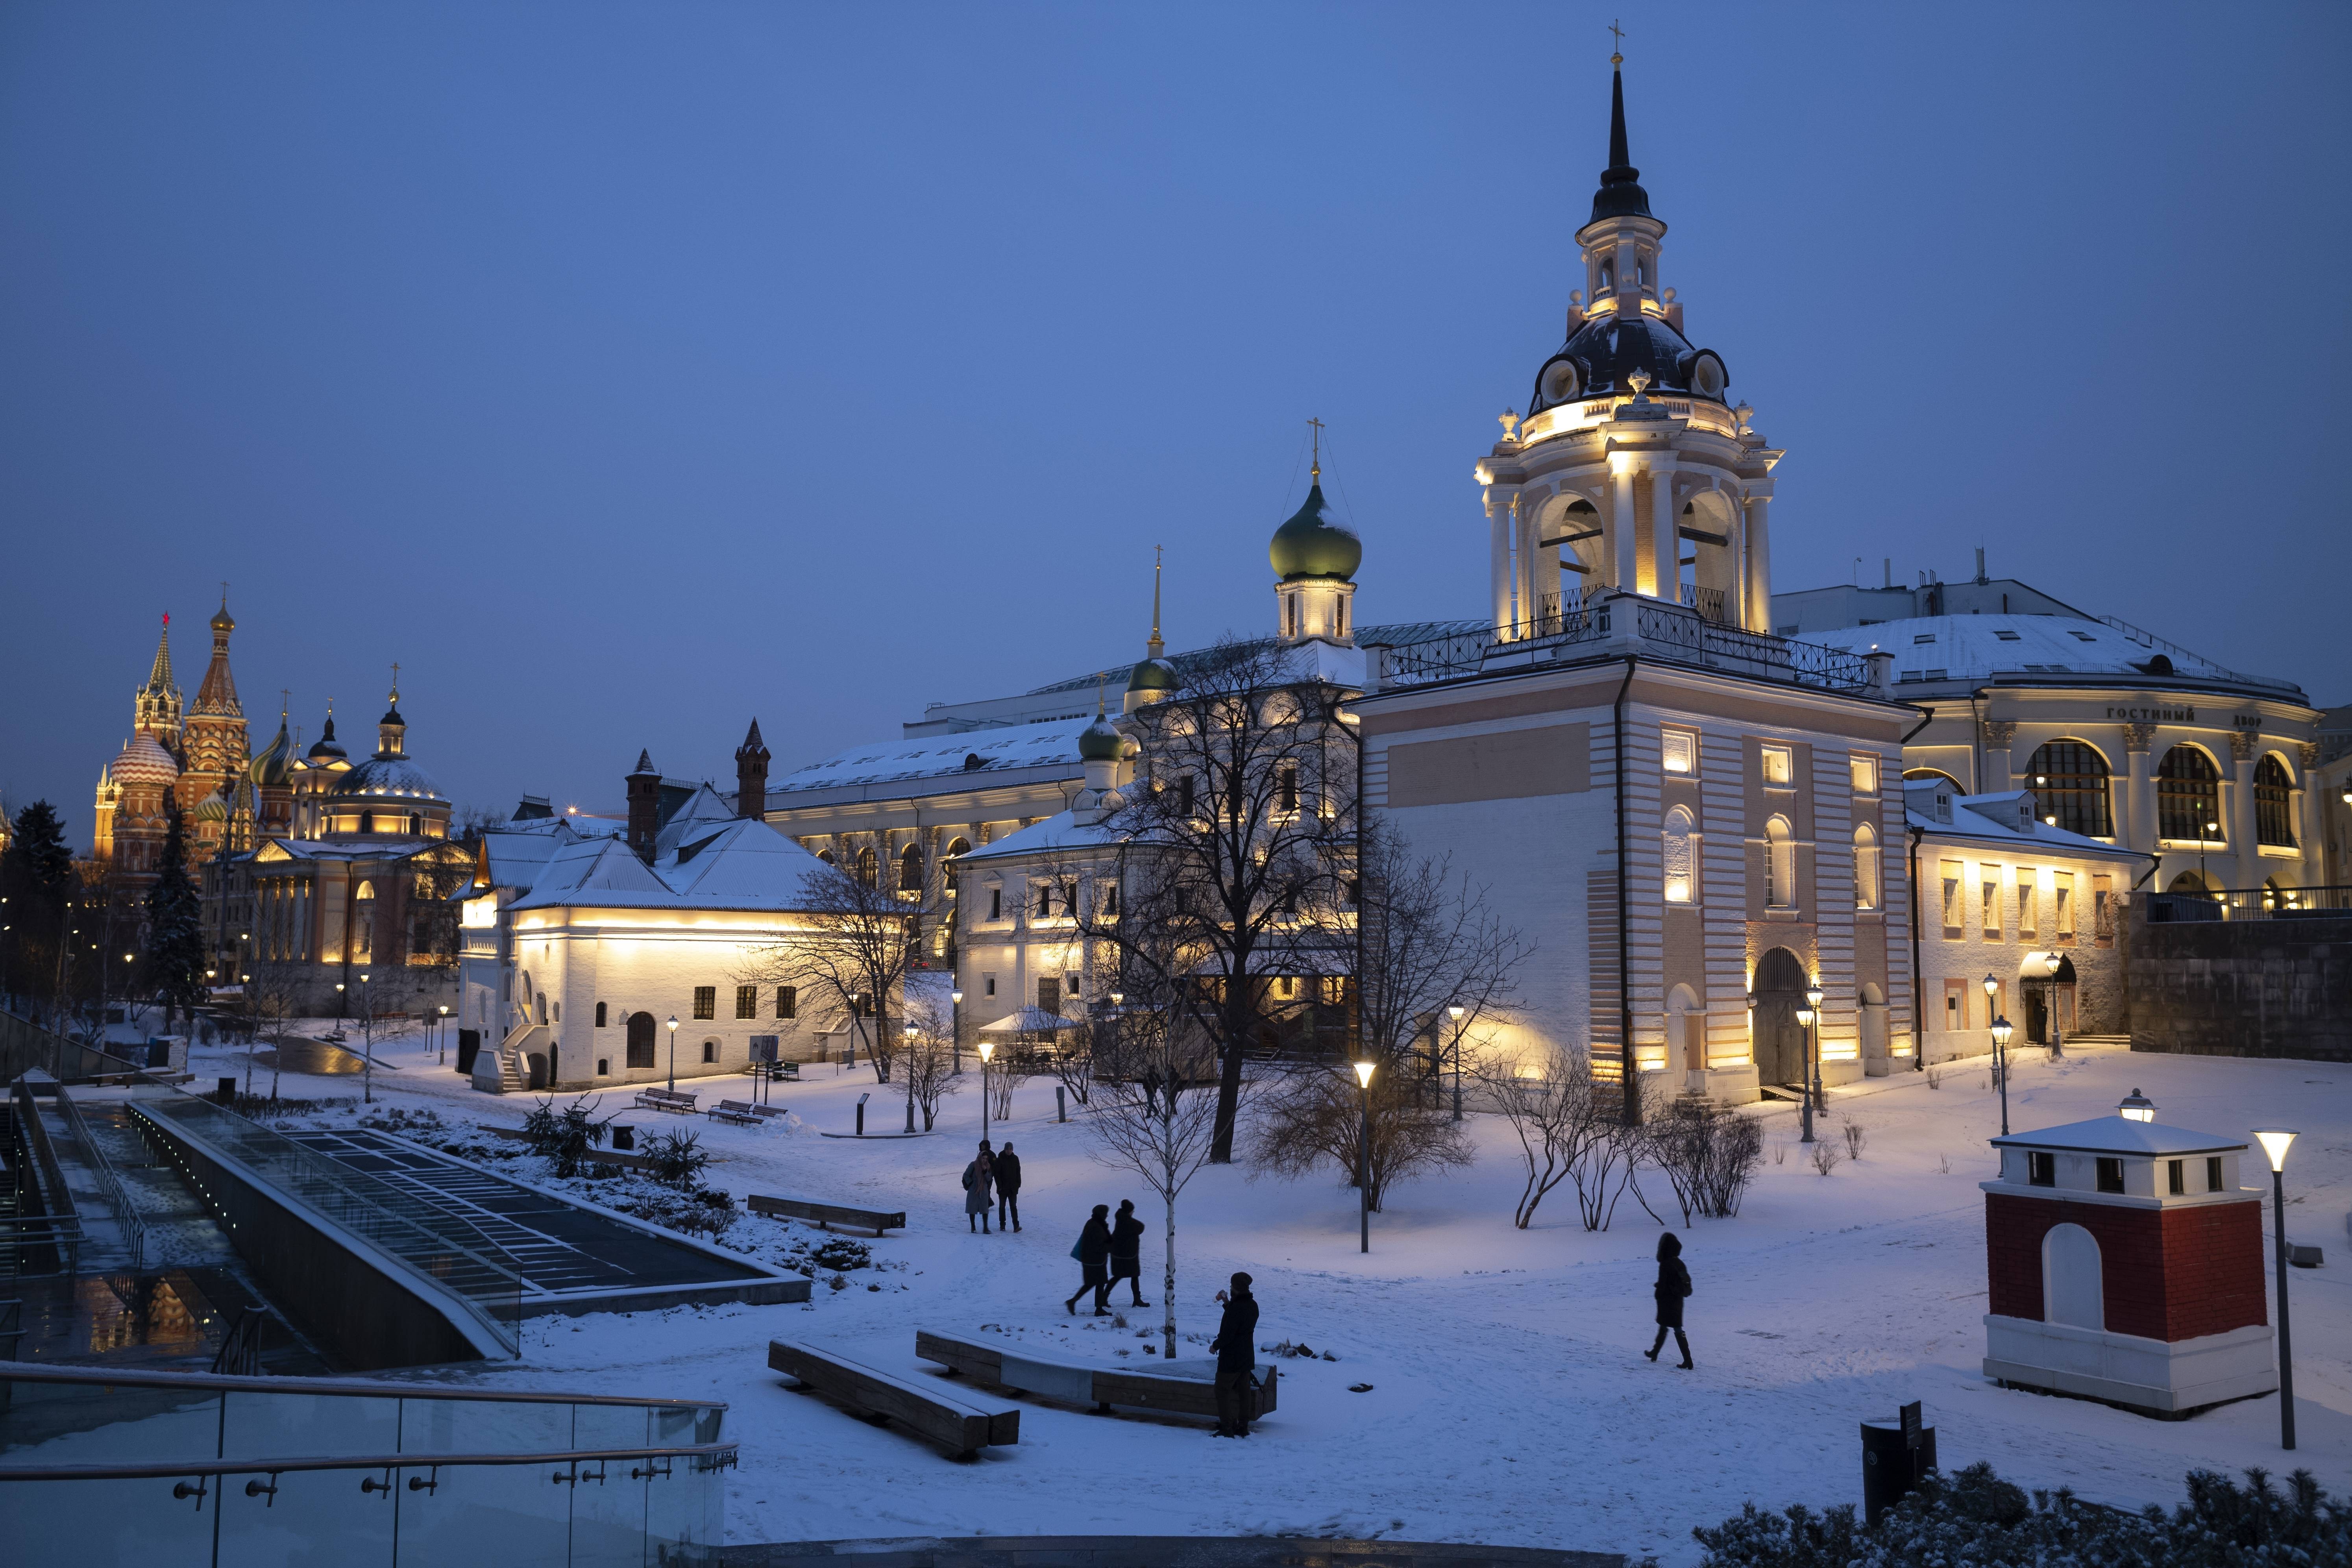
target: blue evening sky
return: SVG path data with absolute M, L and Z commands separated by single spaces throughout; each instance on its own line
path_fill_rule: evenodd
M 1169 547 L 1166 633 L 1179 648 L 1275 625 L 1265 541 L 1303 490 L 1305 418 L 1328 422 L 1335 498 L 1363 533 L 1362 621 L 1481 615 L 1488 563 L 1472 465 L 1554 346 L 1605 141 L 1612 5 L 42 5 L 0 9 L 0 788 L 56 800 L 86 846 L 92 783 L 124 737 L 163 611 L 193 700 L 219 579 L 232 581 L 236 672 L 258 746 L 288 687 L 307 740 L 333 697 L 346 740 L 368 740 L 396 659 L 414 752 L 461 802 L 504 809 L 520 791 L 609 806 L 641 746 L 671 773 L 720 776 L 755 713 L 783 772 L 949 700 L 1000 694 L 1139 656 L 1154 543 Z M 1775 6 L 1682 4 L 1623 8 L 1631 134 L 1695 341 L 1718 350 L 1784 461 L 1773 515 L 1778 586 L 1969 571 L 1981 543 L 1993 568 L 2243 668 L 2294 678 L 2322 704 L 2352 700 L 2339 456 L 2347 417 L 2349 9 L 2329 5 Z

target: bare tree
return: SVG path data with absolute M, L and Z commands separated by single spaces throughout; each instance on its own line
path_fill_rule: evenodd
M 1475 1066 L 1484 1100 L 1511 1126 L 1519 1144 L 1527 1178 L 1513 1214 L 1516 1226 L 1526 1229 L 1543 1197 L 1563 1181 L 1571 1182 L 1578 1194 L 1580 1214 L 1587 1229 L 1603 1229 L 1630 1171 L 1620 1098 L 1613 1085 L 1596 1080 L 1588 1054 L 1556 1045 L 1540 1063 L 1529 1064 L 1504 1053 L 1489 1053 Z
M 282 1056 L 288 1026 L 299 1015 L 303 981 L 298 965 L 276 961 L 254 962 L 243 983 L 243 1014 L 250 1041 L 266 1036 L 273 1045 L 273 1072 L 270 1097 L 274 1102 L 278 1097 Z M 249 1052 L 247 1089 L 250 1093 L 251 1056 Z
M 945 1016 L 928 999 L 909 994 L 907 1004 L 907 1017 L 914 1031 L 900 1052 L 900 1062 L 911 1101 L 920 1113 L 922 1131 L 932 1131 L 940 1104 L 961 1087 L 961 1079 L 955 1075 L 955 1056 L 951 1015 Z
M 1180 692 L 1133 715 L 1144 731 L 1141 775 L 1104 825 L 1103 846 L 1081 869 L 1100 886 L 1073 910 L 1080 941 L 1102 945 L 1115 958 L 1116 985 L 1130 996 L 1155 995 L 1213 1047 L 1220 1065 L 1212 1161 L 1232 1160 L 1246 1053 L 1273 1031 L 1267 987 L 1274 976 L 1341 973 L 1335 950 L 1353 946 L 1352 917 L 1345 913 L 1352 873 L 1357 740 L 1339 711 L 1346 692 L 1318 677 L 1294 648 L 1229 641 L 1188 662 Z
M 1119 1023 L 1118 1074 L 1097 1084 L 1093 1110 L 1085 1121 L 1093 1157 L 1107 1166 L 1138 1174 L 1163 1202 L 1163 1351 L 1170 1359 L 1176 1354 L 1177 1294 L 1177 1198 L 1201 1165 L 1212 1157 L 1222 1116 L 1222 1098 L 1212 1072 L 1215 1060 L 1187 1014 L 1167 992 L 1137 996 L 1144 1004 L 1123 1015 Z
M 1034 1051 L 1019 1044 L 998 1052 L 996 1060 L 987 1068 L 987 1090 L 991 1116 L 998 1122 L 1011 1120 L 1013 1097 L 1015 1090 L 1034 1075 L 1036 1060 Z
M 1360 1089 L 1352 1069 L 1311 1067 L 1279 1076 L 1259 1091 L 1260 1112 L 1253 1141 L 1252 1163 L 1276 1174 L 1294 1178 L 1328 1165 L 1337 1168 L 1346 1186 L 1356 1186 L 1366 1120 L 1371 1134 L 1363 1165 L 1367 1206 L 1380 1212 L 1388 1186 L 1405 1176 L 1471 1164 L 1475 1153 L 1462 1126 L 1422 1100 L 1417 1080 L 1391 1061 L 1376 1072 L 1370 1089 Z
M 1686 1227 L 1695 1215 L 1709 1217 L 1734 1217 L 1763 1157 L 1763 1137 L 1759 1122 L 1737 1111 L 1717 1109 L 1703 1101 L 1677 1101 L 1660 1085 L 1648 1089 L 1643 1121 L 1637 1132 L 1640 1159 L 1666 1175 Z
M 752 951 L 733 977 L 740 984 L 793 985 L 838 1003 L 857 1031 L 870 1026 L 868 1051 L 878 1082 L 889 1083 L 897 1043 L 889 1020 L 912 962 L 919 958 L 923 891 L 886 887 L 878 857 L 867 856 L 851 868 L 828 864 L 807 879 L 806 931 Z

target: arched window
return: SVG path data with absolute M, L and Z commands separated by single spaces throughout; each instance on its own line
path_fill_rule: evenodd
M 2113 833 L 2109 790 L 2109 767 L 2099 752 L 2088 743 L 2072 738 L 2047 742 L 2035 751 L 2028 764 L 2027 776 L 2044 819 L 2054 817 L 2057 827 L 2091 837 L 2108 837 Z
M 1854 900 L 1856 909 L 1865 910 L 1878 909 L 1880 901 L 1881 870 L 1881 853 L 1874 830 L 1868 823 L 1856 826 L 1853 837 L 1854 868 Z
M 601 1028 L 607 1026 L 607 1003 L 600 1001 L 595 1004 L 594 1014 L 594 1027 Z
M 1775 815 L 1766 824 L 1765 901 L 1768 907 L 1788 909 L 1796 908 L 1796 867 L 1795 847 L 1791 828 L 1786 817 Z
M 2044 1236 L 2042 1247 L 2045 1321 L 2096 1331 L 2104 1331 L 2103 1266 L 2098 1241 L 2085 1227 L 2070 1223 L 2054 1226 Z
M 835 858 L 834 853 L 830 848 L 819 853 L 817 858 L 823 862 L 828 865 L 835 865 Z
M 374 911 L 375 891 L 372 881 L 362 879 L 355 889 L 352 922 L 352 956 L 359 961 L 371 958 Z
M 878 873 L 878 858 L 874 848 L 870 846 L 859 849 L 856 861 L 856 874 L 858 880 L 866 886 L 870 888 L 877 886 Z
M 1694 820 L 1687 808 L 1677 805 L 1666 814 L 1662 833 L 1662 868 L 1664 899 L 1671 904 L 1689 904 L 1696 901 L 1696 866 L 1693 852 Z
M 1929 768 L 1906 769 L 1902 775 L 1904 781 L 1938 780 L 1948 785 L 1956 796 L 1966 793 L 1957 780 L 1944 771 Z
M 2195 745 L 2176 745 L 2167 752 L 2158 771 L 2157 780 L 2160 838 L 2184 841 L 2219 841 L 2223 837 L 2218 805 L 2218 769 L 2210 756 Z
M 2264 755 L 2254 770 L 2253 780 L 2257 844 L 2292 848 L 2296 843 L 2292 823 L 2292 780 L 2275 753 Z
M 922 852 L 919 845 L 910 842 L 900 854 L 898 868 L 898 890 L 920 893 L 923 886 L 924 869 Z
M 719 1058 L 719 1041 L 707 1039 L 702 1044 L 702 1059 L 705 1064 L 715 1064 Z

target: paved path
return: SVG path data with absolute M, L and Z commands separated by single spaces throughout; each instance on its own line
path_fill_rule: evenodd
M 1612 1553 L 1378 1540 L 1330 1540 L 1294 1537 L 1051 1536 L 783 1542 L 722 1546 L 719 1559 L 725 1568 L 808 1568 L 811 1558 L 855 1557 L 858 1568 L 1624 1568 L 1625 1557 Z

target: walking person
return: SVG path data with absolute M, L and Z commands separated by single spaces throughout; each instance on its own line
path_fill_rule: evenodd
M 1139 1285 L 1139 1258 L 1140 1240 L 1147 1227 L 1135 1216 L 1133 1200 L 1121 1200 L 1111 1227 L 1110 1252 L 1110 1283 L 1114 1289 L 1118 1279 L 1124 1278 L 1129 1281 L 1134 1307 L 1148 1308 L 1151 1303 L 1141 1299 Z
M 993 1179 L 992 1159 L 988 1140 L 982 1140 L 978 1152 L 962 1174 L 962 1184 L 966 1193 L 965 1205 L 968 1220 L 968 1230 L 986 1234 L 989 1230 L 989 1217 L 992 1201 L 991 1189 Z
M 1022 1228 L 1018 1212 L 1017 1198 L 1022 1180 L 1020 1161 L 1008 1140 L 995 1154 L 993 1168 L 999 1209 L 998 1215 L 999 1229 L 1018 1231 Z
M 1670 1231 L 1661 1235 L 1657 1248 L 1658 1275 L 1654 1285 L 1656 1336 L 1645 1356 L 1655 1362 L 1670 1330 L 1683 1356 L 1679 1367 L 1686 1370 L 1694 1367 L 1683 1326 L 1684 1300 L 1694 1292 L 1689 1271 L 1679 1257 L 1683 1248 L 1678 1237 Z
M 1217 1357 L 1214 1386 L 1219 1423 L 1212 1436 L 1241 1437 L 1248 1436 L 1255 1386 L 1255 1335 L 1260 1310 L 1251 1291 L 1252 1277 L 1244 1271 L 1232 1275 L 1230 1291 L 1219 1291 L 1216 1300 L 1223 1305 L 1217 1336 L 1210 1347 Z
M 1081 1289 L 1066 1301 L 1066 1314 L 1074 1313 L 1077 1300 L 1090 1289 L 1095 1293 L 1095 1316 L 1106 1316 L 1110 1280 L 1108 1269 L 1111 1238 L 1108 1224 L 1108 1205 L 1096 1205 L 1070 1256 L 1081 1263 L 1083 1273 Z

